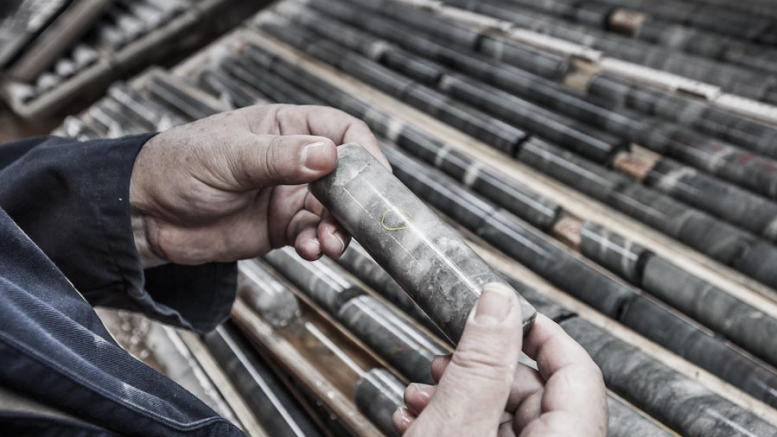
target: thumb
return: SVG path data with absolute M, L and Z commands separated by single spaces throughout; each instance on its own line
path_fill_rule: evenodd
M 521 310 L 517 295 L 510 286 L 492 282 L 486 286 L 467 322 L 461 339 L 428 407 L 424 411 L 418 422 L 432 421 L 437 423 L 431 425 L 447 428 L 456 435 L 469 436 L 495 436 L 509 396 L 522 345 Z
M 325 137 L 305 135 L 251 135 L 250 140 L 237 146 L 236 160 L 233 166 L 235 178 L 244 188 L 253 189 L 261 186 L 294 185 L 308 183 L 321 178 L 334 170 L 337 160 L 336 146 L 333 141 Z

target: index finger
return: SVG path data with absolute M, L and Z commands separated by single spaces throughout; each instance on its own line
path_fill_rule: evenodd
M 330 107 L 310 105 L 304 106 L 295 106 L 285 105 L 278 111 L 277 116 L 282 135 L 289 134 L 301 134 L 297 130 L 304 129 L 306 134 L 326 137 L 338 144 L 342 144 L 350 142 L 357 142 L 379 160 L 387 169 L 391 168 L 388 161 L 384 155 L 377 139 L 366 123 L 342 111 Z M 290 132 L 282 132 L 286 129 Z
M 543 411 L 565 411 L 576 416 L 583 414 L 591 415 L 590 419 L 598 422 L 606 421 L 606 394 L 601 372 L 586 351 L 565 332 L 560 326 L 544 316 L 538 315 L 534 326 L 526 337 L 524 352 L 536 360 L 540 374 L 546 382 L 543 404 Z

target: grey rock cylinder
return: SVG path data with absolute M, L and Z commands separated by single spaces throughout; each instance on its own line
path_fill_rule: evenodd
M 397 408 L 404 406 L 403 398 L 405 387 L 401 381 L 385 369 L 376 368 L 369 371 L 357 383 L 354 395 L 356 404 L 360 411 L 366 416 L 385 434 L 390 437 L 398 437 L 399 433 L 394 429 L 392 417 Z
M 774 335 L 777 331 L 777 320 L 757 308 L 746 303 L 705 281 L 692 275 L 679 267 L 660 257 L 652 256 L 645 262 L 642 288 L 694 319 L 699 321 L 750 352 L 777 367 L 777 347 L 775 346 Z
M 753 413 L 712 392 L 694 380 L 673 370 L 641 350 L 614 337 L 602 329 L 576 317 L 560 323 L 570 336 L 585 348 L 602 371 L 607 387 L 661 422 L 666 424 L 683 436 L 692 437 L 732 437 L 777 436 L 777 429 Z
M 630 241 L 619 234 L 613 233 L 604 227 L 590 221 L 586 221 L 582 228 L 581 236 L 580 251 L 583 255 L 638 286 L 641 285 L 642 269 L 645 259 L 651 252 L 639 245 Z
M 249 306 L 260 314 L 267 322 L 276 327 L 286 326 L 300 314 L 299 304 L 292 291 L 279 281 L 259 261 L 254 260 L 239 262 L 238 283 L 238 294 Z
M 443 339 L 444 335 L 439 329 L 396 282 L 375 262 L 358 242 L 352 241 L 348 248 L 338 261 L 339 264 L 401 310 Z
M 354 142 L 338 147 L 339 160 L 336 170 L 320 180 L 310 184 L 309 189 L 373 257 L 408 293 L 454 343 L 458 342 L 469 314 L 486 283 L 495 282 L 506 284 L 505 280 L 484 261 L 445 223 L 362 147 Z M 534 308 L 521 297 L 524 333 L 529 330 L 536 315 Z
M 342 323 L 395 368 L 412 381 L 430 384 L 436 383 L 431 374 L 431 362 L 437 356 L 449 353 L 434 340 L 394 313 L 385 305 L 373 297 L 364 295 L 353 299 L 346 303 L 335 316 Z
M 321 261 L 305 262 L 298 256 L 292 247 L 284 247 L 270 252 L 264 256 L 264 260 L 280 272 L 293 283 L 302 290 L 327 312 L 331 314 L 336 314 L 342 306 L 352 299 L 363 294 L 362 290 Z
M 219 327 L 204 336 L 203 341 L 217 362 L 223 369 L 242 398 L 267 432 L 274 437 L 297 437 L 301 435 L 312 437 L 323 436 L 302 406 L 298 403 L 280 380 L 239 333 L 238 329 L 228 323 Z
M 607 437 L 670 437 L 672 434 L 665 430 L 655 423 L 649 420 L 627 405 L 614 397 L 608 395 L 607 399 L 608 407 L 608 424 Z

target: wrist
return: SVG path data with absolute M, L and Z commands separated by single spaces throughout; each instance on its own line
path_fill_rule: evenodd
M 152 142 L 162 134 L 150 138 L 139 152 L 134 163 L 130 185 L 130 197 L 131 221 L 132 229 L 135 245 L 142 269 L 156 267 L 167 263 L 167 261 L 154 250 L 151 240 L 149 232 L 148 220 L 143 212 L 145 210 L 144 205 L 148 204 L 148 200 L 144 188 L 146 184 L 146 176 L 149 172 L 147 167 L 149 150 Z
M 141 214 L 133 210 L 131 217 L 132 228 L 135 245 L 139 258 L 142 270 L 166 264 L 168 262 L 155 253 L 148 237 L 148 229 L 146 225 L 146 221 Z

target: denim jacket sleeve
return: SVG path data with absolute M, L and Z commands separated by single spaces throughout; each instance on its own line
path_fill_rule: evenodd
M 82 295 L 92 304 L 138 311 L 163 322 L 203 332 L 211 329 L 227 318 L 235 297 L 236 281 L 236 263 L 214 263 L 198 266 L 166 265 L 142 271 L 132 232 L 129 198 L 130 179 L 135 157 L 152 134 L 110 140 L 80 141 L 55 137 L 39 137 L 0 145 L 0 206 L 23 231 L 54 263 Z

